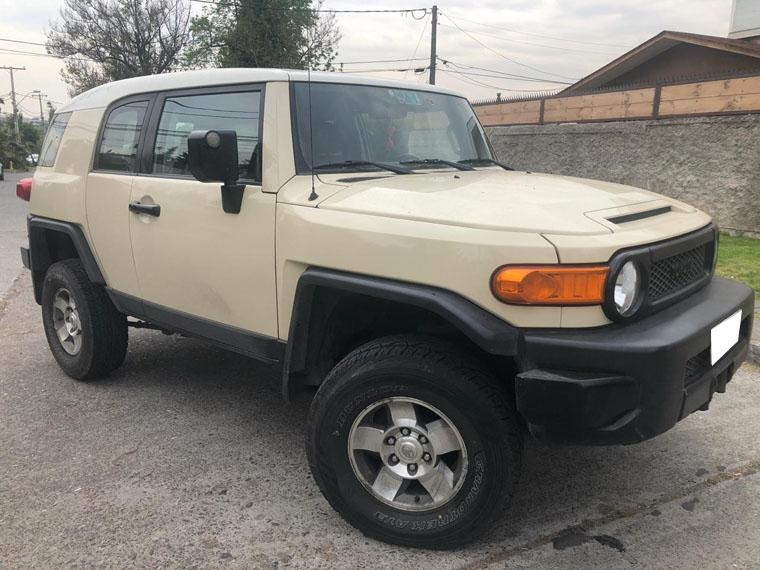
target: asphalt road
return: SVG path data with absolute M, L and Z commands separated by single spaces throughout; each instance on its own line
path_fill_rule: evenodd
M 28 204 L 15 196 L 15 184 L 19 179 L 32 175 L 28 173 L 17 173 L 11 174 L 6 172 L 4 181 L 0 182 L 0 299 L 2 299 L 2 292 L 6 291 L 13 281 L 19 274 L 23 268 L 19 252 L 19 247 L 26 242 L 26 216 L 28 212 Z
M 9 288 L 0 289 L 0 429 L 0 569 L 27 568 L 403 568 L 757 568 L 760 557 L 760 367 L 744 366 L 709 412 L 693 415 L 667 434 L 638 446 L 609 448 L 566 448 L 528 442 L 524 475 L 515 501 L 502 522 L 476 544 L 455 552 L 434 552 L 392 547 L 367 539 L 342 521 L 321 496 L 308 471 L 303 445 L 308 397 L 287 406 L 268 385 L 273 371 L 256 363 L 191 340 L 150 331 L 132 331 L 126 364 L 106 381 L 89 384 L 74 382 L 61 373 L 48 350 L 26 273 Z M 2 240 L 14 241 L 25 212 L 2 203 Z M 2 253 L 0 283 L 11 283 L 21 267 Z M 7 183 L 0 187 L 3 197 L 10 191 Z

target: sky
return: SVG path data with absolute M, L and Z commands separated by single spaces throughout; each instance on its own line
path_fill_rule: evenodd
M 727 36 L 732 0 L 489 0 L 475 4 L 462 0 L 439 0 L 438 55 L 449 63 L 438 67 L 437 84 L 460 92 L 475 100 L 494 97 L 499 91 L 504 97 L 530 91 L 559 88 L 588 74 L 663 30 L 674 30 L 722 36 Z M 430 9 L 426 12 L 382 14 L 337 14 L 338 22 L 342 35 L 335 66 L 345 71 L 417 82 L 427 82 L 427 72 L 399 71 L 428 65 L 430 50 Z M 60 78 L 61 61 L 53 58 L 14 53 L 18 51 L 44 53 L 43 47 L 7 41 L 44 42 L 51 22 L 58 17 L 63 0 L 35 0 L 31 3 L 15 0 L 0 0 L 0 66 L 27 67 L 15 75 L 21 110 L 28 115 L 40 113 L 37 99 L 24 95 L 39 89 L 57 107 L 69 100 L 66 84 Z M 324 9 L 342 10 L 423 8 L 425 3 L 414 0 L 393 0 L 372 4 L 353 0 L 325 0 Z M 0 99 L 10 92 L 9 72 L 0 69 Z M 200 12 L 202 4 L 192 3 L 192 12 Z M 382 60 L 401 60 L 385 63 L 356 63 Z M 2 112 L 10 112 L 10 102 L 7 98 Z

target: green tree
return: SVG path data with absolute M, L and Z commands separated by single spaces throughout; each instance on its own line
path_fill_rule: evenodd
M 205 7 L 200 15 L 191 20 L 191 42 L 185 53 L 185 66 L 189 68 L 210 67 L 273 67 L 297 69 L 306 69 L 310 63 L 312 68 L 330 70 L 337 52 L 337 45 L 341 37 L 334 13 L 319 13 L 323 0 L 239 0 L 235 2 L 219 2 Z
M 16 140 L 15 132 L 11 118 L 4 119 L 0 119 L 0 161 L 4 164 L 5 168 L 9 168 L 11 161 L 16 169 L 23 169 L 27 166 L 26 159 L 30 154 L 39 154 L 39 152 L 44 134 L 41 126 L 35 123 L 25 121 L 22 115 L 19 115 L 19 127 L 20 141 Z
M 20 114 L 19 121 L 19 130 L 22 143 L 27 150 L 29 154 L 35 153 L 39 153 L 44 135 L 43 127 L 40 123 L 25 121 L 23 116 Z
M 69 84 L 72 96 L 109 81 L 172 71 L 176 66 L 189 38 L 190 13 L 189 2 L 185 0 L 65 0 L 59 20 L 52 23 L 46 45 L 48 53 L 66 57 L 65 66 L 61 73 L 65 82 Z

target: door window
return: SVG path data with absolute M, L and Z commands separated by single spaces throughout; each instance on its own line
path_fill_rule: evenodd
M 114 109 L 110 112 L 103 131 L 96 161 L 96 168 L 100 170 L 135 172 L 137 165 L 137 153 L 140 134 L 148 105 L 148 101 L 138 101 L 125 104 Z
M 159 175 L 185 176 L 190 174 L 188 168 L 188 135 L 195 130 L 233 130 L 237 132 L 238 148 L 239 178 L 246 180 L 260 181 L 260 149 L 259 128 L 261 97 L 260 91 L 247 91 L 180 96 L 167 98 L 164 104 L 159 123 L 154 150 L 153 173 Z

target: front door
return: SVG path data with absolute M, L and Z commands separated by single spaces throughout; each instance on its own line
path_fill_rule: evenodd
M 143 174 L 134 177 L 130 202 L 130 227 L 133 253 L 138 280 L 146 314 L 169 314 L 180 323 L 192 323 L 187 328 L 208 326 L 214 337 L 250 333 L 277 338 L 274 231 L 276 195 L 262 192 L 260 161 L 262 90 L 259 86 L 191 90 L 160 94 L 155 103 L 146 140 Z M 241 180 L 247 184 L 240 214 L 227 214 L 222 210 L 220 184 L 198 182 L 189 174 L 187 162 L 187 137 L 191 131 L 202 129 L 233 130 L 237 132 Z

